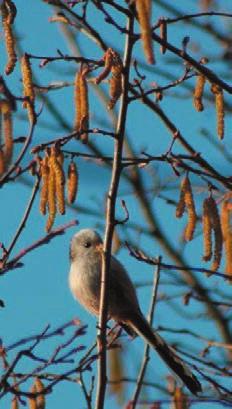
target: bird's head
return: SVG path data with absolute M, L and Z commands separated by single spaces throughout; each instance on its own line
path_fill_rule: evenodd
M 97 252 L 98 253 L 102 251 L 102 240 L 100 236 L 95 230 L 89 229 L 83 229 L 74 235 L 71 241 L 70 250 L 70 257 L 71 261 L 78 259 L 82 257 L 88 257 L 93 254 Z

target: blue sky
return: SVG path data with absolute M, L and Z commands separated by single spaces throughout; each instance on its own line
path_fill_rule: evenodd
M 1 297 L 5 303 L 5 308 L 0 311 L 3 344 L 8 345 L 20 338 L 39 333 L 48 324 L 55 328 L 75 317 L 88 324 L 88 332 L 77 342 L 87 346 L 94 342 L 96 334 L 96 320 L 85 312 L 73 299 L 69 291 L 67 279 L 69 268 L 69 242 L 77 228 L 72 228 L 63 236 L 55 238 L 50 244 L 39 248 L 24 258 L 24 266 L 20 269 L 12 270 L 1 278 Z M 33 7 L 25 7 L 25 0 L 14 0 L 18 10 L 16 21 L 16 29 L 21 50 L 38 56 L 55 56 L 57 48 L 66 54 L 72 54 L 57 24 L 48 22 L 48 18 L 52 16 L 52 9 L 42 1 L 33 1 Z M 230 164 L 219 160 L 217 151 L 206 141 L 202 142 L 199 132 L 200 128 L 207 127 L 215 139 L 215 111 L 213 106 L 206 102 L 206 111 L 200 115 L 194 111 L 187 91 L 182 88 L 176 92 L 169 91 L 161 106 L 180 129 L 194 148 L 207 156 L 210 162 L 224 174 L 230 174 Z M 56 226 L 77 218 L 80 228 L 98 226 L 102 232 L 104 227 L 103 211 L 107 190 L 110 180 L 110 173 L 106 167 L 78 159 L 80 179 L 77 204 L 83 207 L 92 209 L 100 213 L 100 217 L 86 215 L 74 208 L 68 208 L 66 215 L 57 217 Z M 156 155 L 162 154 L 170 142 L 170 136 L 158 118 L 136 102 L 130 107 L 127 125 L 127 134 L 137 153 L 143 150 Z M 72 129 L 74 111 L 73 102 L 73 86 L 49 93 L 49 97 L 66 122 L 68 127 L 62 128 L 44 105 L 31 146 L 64 135 Z M 8 246 L 24 212 L 25 206 L 30 196 L 31 189 L 25 184 L 25 179 L 21 179 L 18 183 L 7 184 L 0 192 L 1 202 L 0 225 L 0 241 Z M 79 384 L 61 383 L 47 399 L 48 408 L 62 409 L 65 405 L 70 409 L 86 407 Z M 73 81 L 76 67 L 73 63 L 53 63 L 40 70 L 38 60 L 33 60 L 33 69 L 37 83 L 44 86 L 55 81 Z M 154 200 L 152 193 L 149 197 L 162 227 L 178 248 L 182 248 L 179 240 L 183 227 L 183 222 L 174 218 L 174 209 L 160 199 Z M 45 220 L 39 213 L 38 197 L 26 226 L 14 250 L 14 254 L 44 235 Z M 192 328 L 191 320 L 179 317 L 169 303 L 159 302 L 157 305 L 154 326 L 179 327 Z M 123 344 L 127 353 L 124 358 L 125 374 L 130 378 L 139 367 L 144 345 L 139 339 L 132 341 L 124 336 Z M 122 249 L 118 256 L 128 270 L 134 282 L 148 281 L 152 282 L 153 269 L 130 258 L 127 249 Z M 90 14 L 103 38 L 109 39 L 109 46 L 113 45 L 118 49 L 123 49 L 124 39 L 111 26 L 104 24 L 95 8 Z M 169 33 L 170 41 L 180 47 L 184 35 L 190 35 L 192 46 L 201 41 L 200 31 L 183 24 L 171 26 Z M 131 221 L 143 224 L 143 216 L 128 184 L 123 180 L 120 185 L 119 196 L 126 199 Z M 99 126 L 99 119 L 106 121 L 105 128 L 112 130 L 112 125 L 103 106 L 98 101 L 92 89 L 90 97 L 91 126 Z M 166 381 L 167 370 L 155 354 L 152 354 L 146 378 L 162 384 Z M 202 239 L 199 237 L 182 249 L 190 265 L 201 266 L 202 248 Z M 157 67 L 167 71 L 179 78 L 183 72 L 183 66 L 176 63 L 168 52 L 165 56 L 160 56 L 156 45 Z M 103 53 L 80 35 L 75 39 L 86 57 L 100 58 Z M 194 327 L 195 332 L 216 338 L 215 327 L 208 319 L 202 318 Z M 22 118 L 23 110 L 19 107 L 14 126 L 15 137 L 28 134 L 28 123 Z M 18 96 L 21 92 L 21 77 L 19 63 L 14 73 L 6 79 L 9 87 Z M 154 256 L 161 254 L 168 260 L 160 247 L 144 235 L 141 239 L 141 246 Z M 144 287 L 137 290 L 144 314 L 148 311 L 151 287 Z M 195 53 L 195 57 L 211 54 L 217 46 L 212 39 L 206 35 L 199 54 Z M 111 140 L 93 135 L 91 139 L 108 154 L 112 154 L 113 144 Z M 155 165 L 155 172 L 162 181 L 174 180 L 168 165 Z M 157 74 L 155 66 L 147 77 L 147 83 L 155 81 L 162 85 L 169 81 Z M 39 351 L 46 356 L 51 353 L 60 341 L 53 340 L 44 344 Z M 150 170 L 144 169 L 143 174 L 147 187 L 154 188 L 154 169 Z M 232 145 L 229 136 L 232 130 L 231 119 L 226 117 L 226 145 L 230 153 Z M 163 395 L 144 387 L 144 399 L 160 399 Z M 160 292 L 178 293 L 178 287 L 160 284 Z M 227 286 L 217 279 L 211 279 L 213 289 L 220 285 L 223 290 L 229 292 Z M 117 401 L 107 393 L 107 407 L 119 407 Z M 195 1 L 188 3 L 188 13 L 200 10 Z M 154 5 L 153 19 L 167 13 Z M 69 148 L 85 151 L 85 147 L 75 140 Z M 164 333 L 165 338 L 172 342 L 179 341 L 179 336 Z M 199 208 L 205 193 L 199 189 L 197 196 L 197 207 Z M 134 385 L 127 384 L 125 394 L 127 398 L 131 397 Z M 226 69 L 219 64 L 209 64 L 219 73 Z M 200 305 L 192 300 L 190 309 L 197 313 Z M 135 57 L 141 57 L 141 47 L 139 43 L 135 48 Z M 164 193 L 176 199 L 178 192 L 168 191 Z M 2 404 L 4 409 L 10 406 L 8 396 Z M 4 45 L 1 36 L 0 49 L 1 56 L 4 51 Z M 32 158 L 29 151 L 24 160 L 24 164 Z M 176 304 L 178 308 L 183 308 L 180 297 Z M 26 181 L 32 184 L 33 178 L 28 174 Z M 0 65 L 2 71 L 5 62 L 1 58 Z M 189 345 L 194 348 L 192 338 L 189 337 Z M 221 1 L 221 10 L 228 3 Z M 41 108 L 41 102 L 37 102 L 37 109 Z M 199 409 L 207 405 L 197 404 Z M 197 178 L 193 178 L 196 184 L 200 183 Z M 26 361 L 24 368 L 31 365 Z M 93 374 L 86 374 L 86 380 Z M 129 233 L 129 237 L 134 239 L 133 234 Z M 119 203 L 117 210 L 121 215 Z M 32 383 L 27 383 L 28 390 Z M 221 406 L 213 405 L 216 409 Z

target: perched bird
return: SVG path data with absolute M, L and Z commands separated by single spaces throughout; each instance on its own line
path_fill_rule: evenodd
M 176 354 L 176 352 L 155 332 L 154 332 L 141 311 L 133 284 L 125 269 L 115 257 L 111 256 L 109 276 L 109 296 L 108 313 L 109 319 L 113 319 L 121 325 L 130 334 L 135 333 L 144 338 L 149 345 L 154 348 L 168 366 L 183 382 L 192 393 L 196 394 L 201 391 L 201 385 L 197 378 Z M 91 313 L 98 316 L 99 312 L 101 280 L 102 254 L 102 240 L 100 236 L 96 231 L 89 229 L 84 229 L 75 234 L 71 242 L 70 253 L 71 265 L 69 277 L 69 284 L 74 297 Z

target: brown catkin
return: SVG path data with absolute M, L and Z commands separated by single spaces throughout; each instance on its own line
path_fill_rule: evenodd
M 226 274 L 231 276 L 231 279 L 229 279 L 229 283 L 232 284 L 232 234 L 231 229 L 226 236 L 225 245 L 225 259 L 226 257 L 225 272 Z
M 5 170 L 5 162 L 4 153 L 2 149 L 0 147 L 0 176 L 2 176 L 4 174 Z
M 13 1 L 11 0 L 6 0 L 6 3 L 5 3 L 7 7 L 8 11 L 8 15 L 7 17 L 9 24 L 13 24 L 16 16 L 17 14 L 17 9 Z
M 221 211 L 221 225 L 224 244 L 225 250 L 225 273 L 231 276 L 231 280 L 228 281 L 232 284 L 232 233 L 230 223 L 230 214 L 231 210 L 230 210 L 228 201 L 224 201 L 222 204 Z
M 113 52 L 112 48 L 108 48 L 103 57 L 104 63 L 104 68 L 102 72 L 96 77 L 95 82 L 97 84 L 98 84 L 107 77 L 110 73 L 112 67 L 113 61 L 113 56 L 112 52 Z
M 196 226 L 197 218 L 193 196 L 191 185 L 188 176 L 185 176 L 181 183 L 180 192 L 180 196 L 179 201 L 177 205 L 176 212 L 176 217 L 180 218 L 183 216 L 185 209 L 187 210 L 188 214 L 188 221 L 187 225 L 185 229 L 184 236 L 185 241 L 191 241 L 193 237 L 194 231 Z
M 57 22 L 65 24 L 70 24 L 70 20 L 63 14 L 60 13 L 59 15 L 55 15 L 54 17 L 49 18 L 49 20 L 48 21 L 52 23 Z
M 193 239 L 193 235 L 195 230 L 197 219 L 196 210 L 195 212 L 195 207 L 192 190 L 189 178 L 186 175 L 185 188 L 185 194 L 184 198 L 186 207 L 188 214 L 188 223 L 185 230 L 184 235 L 185 242 L 186 241 L 190 241 Z
M 210 215 L 209 206 L 209 200 L 208 198 L 204 200 L 203 205 L 203 213 L 202 217 L 203 231 L 204 251 L 203 260 L 207 261 L 211 260 L 212 256 L 212 239 L 211 232 L 212 228 Z
M 64 156 L 63 152 L 59 149 L 57 151 L 57 160 L 62 167 L 63 167 L 64 160 Z
M 167 24 L 165 19 L 163 17 L 160 21 L 160 37 L 164 42 L 165 43 L 167 42 Z M 161 54 L 165 54 L 166 52 L 166 48 L 165 44 L 162 44 L 161 43 L 160 50 Z
M 179 201 L 176 208 L 176 216 L 177 218 L 181 218 L 183 216 L 185 209 L 185 194 L 187 182 L 187 180 L 185 176 L 181 183 L 180 190 L 180 194 Z
M 45 395 L 43 394 L 39 394 L 36 399 L 37 409 L 45 409 L 45 403 L 46 405 L 45 399 Z M 35 384 L 37 392 L 42 392 L 44 390 L 44 386 L 41 380 L 37 377 L 35 380 Z
M 116 229 L 114 229 L 112 244 L 112 252 L 113 254 L 117 254 L 121 247 L 121 241 L 118 233 Z
M 109 370 L 110 388 L 110 392 L 115 395 L 117 395 L 117 396 L 119 402 L 122 398 L 124 387 L 124 386 L 123 382 L 120 382 L 124 375 L 123 359 L 122 352 L 120 348 L 113 348 L 109 350 L 108 358 L 109 364 Z
M 135 5 L 136 3 L 136 8 L 138 15 L 139 24 L 140 24 L 141 37 L 143 45 L 144 53 L 149 64 L 154 64 L 155 62 L 154 54 L 153 50 L 152 33 L 150 21 L 151 15 L 151 0 L 136 0 Z
M 217 132 L 220 139 L 223 139 L 224 137 L 224 101 L 223 90 L 220 91 L 220 92 L 216 94 L 215 98 L 217 117 Z
M 225 200 L 222 204 L 221 209 L 221 225 L 222 231 L 223 241 L 225 241 L 228 233 L 230 230 L 230 213 L 228 207 L 228 201 Z
M 80 89 L 81 109 L 81 118 L 80 129 L 81 131 L 88 130 L 89 126 L 89 111 L 88 92 L 88 87 L 85 74 L 83 72 L 80 78 Z M 87 143 L 88 141 L 88 133 L 82 133 L 81 135 L 81 139 L 83 143 Z
M 8 9 L 5 2 L 1 5 L 2 22 L 5 39 L 5 43 L 8 59 L 5 69 L 6 76 L 7 75 L 8 75 L 13 71 L 16 64 L 17 58 L 15 50 L 15 41 L 11 25 L 13 21 L 13 19 L 11 16 L 12 13 L 9 7 Z
M 210 210 L 212 222 L 212 227 L 214 234 L 214 247 L 213 262 L 210 270 L 217 271 L 220 265 L 222 256 L 223 240 L 222 230 L 221 225 L 220 218 L 218 210 L 217 205 L 213 197 L 210 197 Z
M 51 149 L 50 160 L 50 165 L 54 172 L 55 182 L 55 190 L 57 205 L 59 211 L 61 215 L 65 214 L 65 200 L 64 193 L 65 177 L 64 173 L 63 168 L 59 160 L 58 161 L 59 152 L 56 147 L 52 147 Z
M 189 409 L 190 406 L 189 405 L 188 398 L 179 387 L 176 387 L 175 390 L 173 398 L 172 405 L 171 409 Z
M 11 106 L 9 102 L 3 99 L 0 103 L 0 109 L 2 116 L 2 130 L 4 138 L 4 152 L 5 170 L 6 170 L 10 163 L 12 158 L 13 152 L 13 128 L 12 117 Z
M 110 88 L 109 92 L 110 96 L 110 101 L 108 105 L 109 110 L 113 109 L 113 108 L 120 97 L 122 93 L 122 74 L 123 66 L 122 61 L 119 55 L 119 54 L 112 50 L 112 62 L 111 73 L 112 75 L 110 81 Z
M 56 191 L 55 172 L 53 166 L 53 162 L 51 156 L 50 156 L 48 161 L 49 167 L 48 189 L 48 208 L 49 214 L 46 226 L 46 231 L 49 233 L 54 223 L 57 209 L 56 206 Z
M 199 74 L 196 79 L 196 83 L 194 93 L 194 98 L 193 102 L 194 102 L 195 109 L 199 112 L 204 110 L 204 108 L 202 100 L 204 89 L 204 88 L 206 81 L 206 77 L 204 76 L 205 75 Z
M 33 83 L 32 78 L 32 73 L 30 61 L 29 56 L 25 53 L 21 59 L 22 83 L 23 81 L 23 95 L 28 99 L 23 102 L 23 108 L 26 108 L 28 112 L 28 115 L 30 123 L 32 124 L 36 123 L 36 118 L 34 104 L 35 100 L 35 96 Z
M 88 143 L 88 133 L 83 131 L 89 129 L 89 112 L 88 91 L 88 87 L 86 79 L 86 73 L 82 70 L 77 73 L 75 78 L 74 93 L 75 116 L 74 123 L 74 130 L 78 132 L 82 132 L 80 138 L 84 143 Z
M 74 106 L 75 110 L 74 125 L 74 130 L 78 132 L 79 132 L 80 128 L 81 120 L 81 107 L 80 88 L 80 76 L 81 76 L 80 72 L 77 72 L 75 77 L 74 88 Z
M 49 175 L 48 156 L 45 156 L 42 161 L 41 163 L 41 167 L 40 167 L 42 182 L 42 186 L 40 194 L 40 211 L 42 215 L 45 215 L 48 202 L 48 187 Z
M 19 409 L 19 406 L 17 397 L 15 396 L 12 400 L 11 405 L 11 409 Z
M 70 204 L 74 203 L 76 196 L 78 188 L 78 171 L 75 162 L 71 161 L 69 165 L 68 172 L 67 189 L 68 203 Z
M 30 397 L 29 399 L 28 397 L 28 403 L 29 409 L 37 409 L 37 403 L 35 398 Z M 30 392 L 34 394 L 37 392 L 35 384 L 33 384 L 31 388 Z
M 211 271 L 215 271 L 219 268 L 222 256 L 223 237 L 220 218 L 216 202 L 212 196 L 208 197 L 210 198 L 205 199 L 203 206 L 203 226 L 204 242 L 205 250 L 203 259 L 206 261 L 210 260 L 212 256 L 212 233 L 214 233 L 214 240 L 213 261 L 211 267 Z M 208 273 L 206 274 L 209 276 L 212 274 Z
M 224 99 L 223 90 L 216 84 L 212 84 L 211 86 L 211 90 L 214 95 L 215 93 L 215 101 L 217 120 L 217 132 L 220 139 L 223 139 L 224 137 Z

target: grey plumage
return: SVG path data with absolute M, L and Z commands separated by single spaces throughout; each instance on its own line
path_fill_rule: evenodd
M 165 362 L 176 374 L 184 383 L 191 392 L 195 394 L 201 391 L 201 385 L 195 376 L 177 355 L 173 349 L 167 345 L 165 341 L 156 333 L 152 329 L 141 312 L 134 287 L 125 269 L 115 257 L 111 256 L 111 266 L 109 274 L 109 300 L 108 311 L 109 317 L 122 324 L 129 334 L 134 332 L 144 338 L 158 353 Z M 70 252 L 71 267 L 69 277 L 69 284 L 74 297 L 91 313 L 99 315 L 101 267 L 102 259 L 101 252 L 102 240 L 98 233 L 90 229 L 84 229 L 77 233 L 73 238 L 71 243 Z

